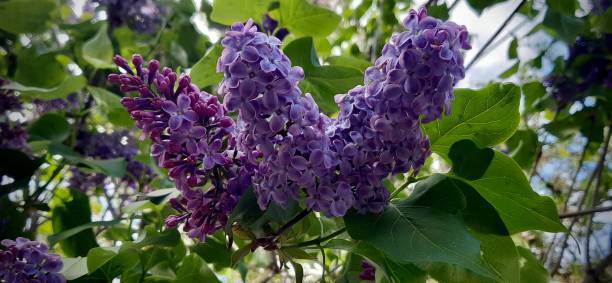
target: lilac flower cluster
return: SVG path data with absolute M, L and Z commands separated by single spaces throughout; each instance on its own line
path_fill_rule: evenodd
M 376 268 L 369 261 L 365 260 L 364 259 L 361 263 L 362 271 L 359 275 L 359 279 L 369 281 L 374 281 L 375 279 Z
M 62 268 L 63 264 L 60 255 L 49 253 L 48 247 L 45 244 L 19 237 L 15 241 L 6 239 L 0 242 L 4 248 L 0 247 L 0 282 L 26 282 L 57 283 L 66 282 L 65 278 L 59 272 Z
M 269 16 L 269 14 L 267 14 L 263 16 L 262 22 L 262 26 L 260 27 L 257 25 L 259 31 L 272 35 L 282 41 L 288 34 L 289 36 L 289 31 L 285 28 L 278 28 L 278 21 Z
M 340 162 L 339 166 L 342 178 L 355 188 L 355 202 L 353 206 L 360 212 L 381 212 L 388 202 L 388 192 L 383 185 L 383 180 L 391 174 L 405 173 L 419 170 L 431 153 L 428 139 L 420 127 L 420 123 L 427 123 L 439 118 L 443 113 L 450 113 L 453 96 L 453 87 L 464 75 L 462 49 L 469 49 L 467 29 L 452 22 L 444 22 L 428 16 L 423 7 L 419 12 L 412 10 L 403 22 L 406 31 L 393 35 L 391 41 L 384 46 L 383 53 L 365 73 L 365 86 L 358 86 L 344 95 L 337 95 L 336 100 L 340 108 L 339 115 L 331 130 L 334 149 L 338 155 Z
M 264 210 L 272 199 L 282 207 L 290 200 L 299 198 L 301 189 L 305 189 L 307 208 L 333 216 L 343 216 L 351 206 L 360 212 L 381 212 L 388 202 L 389 194 L 382 182 L 388 175 L 419 170 L 430 153 L 429 142 L 419 125 L 432 121 L 449 112 L 453 96 L 452 88 L 464 75 L 462 49 L 470 49 L 466 27 L 428 17 L 423 8 L 418 12 L 413 10 L 404 22 L 407 31 L 394 35 L 390 43 L 385 46 L 383 54 L 366 73 L 364 86 L 358 86 L 345 95 L 336 97 L 341 110 L 337 120 L 332 121 L 319 112 L 316 104 L 309 95 L 302 96 L 297 84 L 304 78 L 300 67 L 291 67 L 291 61 L 279 50 L 280 40 L 257 31 L 251 22 L 234 24 L 222 42 L 224 50 L 216 68 L 225 75 L 219 90 L 229 111 L 239 110 L 239 149 L 245 152 L 253 163 L 259 164 L 253 178 L 253 183 L 260 207 Z
M 106 8 L 108 20 L 113 27 L 117 27 L 125 23 L 130 28 L 140 33 L 149 34 L 155 33 L 161 25 L 161 19 L 162 9 L 155 0 L 92 0 L 95 2 Z
M 556 70 L 544 80 L 544 84 L 548 89 L 555 101 L 562 107 L 583 99 L 588 95 L 590 89 L 601 87 L 608 89 L 612 88 L 612 59 L 609 58 L 612 51 L 612 34 L 602 34 L 601 38 L 578 37 L 570 50 L 570 54 L 562 68 Z
M 86 131 L 79 131 L 77 135 L 77 142 L 75 146 L 75 150 L 84 156 L 99 159 L 125 158 L 127 161 L 127 174 L 121 180 L 126 186 L 135 189 L 140 185 L 144 185 L 145 191 L 147 185 L 155 178 L 155 174 L 150 167 L 139 161 L 134 160 L 139 151 L 134 138 L 129 131 L 124 130 L 120 130 L 109 133 L 102 133 Z M 91 188 L 96 188 L 103 187 L 110 181 L 106 175 L 99 173 L 87 173 L 82 171 L 77 168 L 72 168 L 72 175 L 69 181 L 70 187 L 85 191 Z
M 49 112 L 60 111 L 71 112 L 80 109 L 80 104 L 81 102 L 78 93 L 72 93 L 65 99 L 60 98 L 47 100 L 36 99 L 31 102 L 36 108 L 36 112 L 40 114 Z
M 27 142 L 28 137 L 26 129 L 22 123 L 17 121 L 11 121 L 9 118 L 9 113 L 14 112 L 18 112 L 22 110 L 22 101 L 15 95 L 13 91 L 9 90 L 0 89 L 0 148 L 18 150 L 25 152 L 30 152 L 29 146 Z M 1 79 L 0 79 L 0 87 L 7 82 Z
M 310 95 L 302 96 L 297 84 L 305 77 L 301 68 L 292 66 L 288 57 L 279 48 L 281 42 L 275 37 L 259 32 L 250 20 L 245 24 L 239 23 L 233 25 L 222 41 L 224 50 L 218 62 L 217 69 L 225 75 L 218 91 L 224 95 L 224 103 L 229 111 L 239 110 L 239 149 L 247 155 L 253 163 L 259 164 L 253 178 L 253 184 L 260 208 L 265 209 L 272 200 L 282 206 L 286 206 L 288 202 L 299 198 L 301 188 L 306 188 L 308 196 L 307 204 L 310 209 L 323 212 L 331 216 L 343 216 L 353 203 L 353 195 L 348 184 L 339 181 L 335 173 L 337 161 L 331 148 L 331 142 L 325 131 L 332 121 L 319 111 L 318 107 Z
M 166 219 L 167 226 L 175 227 L 180 223 L 185 222 L 184 229 L 192 237 L 203 239 L 225 226 L 229 215 L 245 191 L 250 185 L 251 172 L 252 168 L 245 156 L 236 150 L 235 126 L 233 119 L 227 116 L 223 107 L 216 97 L 200 90 L 192 84 L 189 75 L 178 75 L 167 67 L 160 70 L 159 62 L 152 60 L 145 67 L 141 55 L 134 55 L 132 60 L 135 70 L 131 68 L 126 60 L 119 56 L 115 56 L 115 63 L 127 73 L 109 75 L 109 82 L 120 85 L 123 92 L 139 92 L 139 97 L 124 97 L 122 103 L 138 126 L 152 141 L 151 153 L 160 167 L 168 169 L 169 174 L 182 194 L 178 199 L 172 199 L 171 204 L 181 214 L 172 216 Z

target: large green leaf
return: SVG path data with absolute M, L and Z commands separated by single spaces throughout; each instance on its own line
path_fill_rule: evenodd
M 23 85 L 16 82 L 12 82 L 7 85 L 1 87 L 5 89 L 10 89 L 18 91 L 22 97 L 33 99 L 38 99 L 47 100 L 59 98 L 66 98 L 70 94 L 79 91 L 85 87 L 86 83 L 85 77 L 81 76 L 69 76 L 58 85 L 54 87 L 48 88 L 43 88 Z
M 250 18 L 259 22 L 262 17 L 265 13 L 272 2 L 272 0 L 215 0 L 213 3 L 211 17 L 213 21 L 226 25 L 230 25 L 236 22 L 244 22 Z
M 515 131 L 514 135 L 506 141 L 509 151 L 509 156 L 513 158 L 516 163 L 520 165 L 523 169 L 528 170 L 531 168 L 535 160 L 540 144 L 537 135 L 533 130 L 529 129 Z
M 38 169 L 44 160 L 37 158 L 32 158 L 21 151 L 9 149 L 0 149 L 0 160 L 4 161 L 6 160 L 10 160 L 10 162 L 0 162 L 0 178 L 4 176 L 11 177 L 14 181 L 10 183 L 0 185 L 0 197 L 5 195 L 19 188 L 28 187 L 31 177 Z M 15 221 L 19 221 L 16 218 Z
M 60 232 L 49 236 L 47 239 L 49 246 L 54 246 L 58 242 L 62 241 L 71 237 L 83 231 L 88 230 L 95 227 L 102 226 L 112 226 L 118 224 L 121 220 L 114 220 L 110 221 L 96 221 L 87 223 L 70 229 L 64 230 Z
M 218 73 L 216 69 L 218 59 L 221 55 L 223 49 L 220 44 L 215 44 L 206 55 L 201 58 L 192 68 L 189 73 L 190 77 L 191 75 L 192 82 L 200 88 L 218 84 L 223 78 L 223 73 Z
M 53 142 L 60 143 L 67 139 L 70 135 L 71 131 L 70 126 L 66 119 L 62 115 L 51 113 L 49 113 L 42 116 L 37 120 L 29 127 L 28 132 L 30 140 L 47 140 Z
M 285 27 L 286 27 L 293 33 L 300 36 L 325 37 L 337 29 L 341 19 L 341 17 L 329 10 L 319 6 L 308 3 L 306 0 L 282 0 L 280 3 L 280 24 Z
M 215 269 L 220 269 L 224 268 L 231 267 L 231 260 L 232 250 L 227 248 L 227 244 L 215 237 L 208 237 L 205 242 L 197 244 L 192 247 L 192 251 L 199 255 L 203 259 L 207 262 L 215 265 Z
M 409 263 L 401 263 L 391 260 L 383 253 L 378 250 L 371 245 L 363 242 L 358 243 L 351 252 L 362 256 L 368 259 L 377 266 L 377 272 L 382 271 L 386 280 L 385 282 L 399 283 L 424 283 L 426 280 L 426 276 L 425 272 L 421 270 L 413 264 Z
M 545 283 L 549 282 L 549 274 L 545 267 L 541 263 L 528 249 L 521 247 L 517 247 L 518 252 L 522 259 L 520 272 L 521 278 L 521 282 L 526 283 Z
M 455 178 L 439 174 L 434 175 L 417 183 L 413 192 L 408 199 L 415 205 L 427 206 L 440 210 L 460 214 L 467 225 L 469 233 L 480 241 L 483 261 L 497 276 L 503 282 L 519 282 L 519 266 L 518 255 L 513 242 L 501 218 L 493 206 L 480 196 L 476 190 L 464 182 Z M 423 263 L 418 265 L 433 277 L 442 282 L 496 282 L 491 278 L 485 277 L 459 266 L 439 263 Z
M 42 53 L 33 48 L 29 48 L 18 53 L 17 66 L 14 77 L 15 81 L 21 84 L 34 87 L 43 88 L 55 88 L 67 78 L 67 73 L 65 70 L 64 64 L 58 60 L 58 53 L 54 52 Z
M 430 139 L 433 151 L 445 156 L 453 143 L 463 139 L 469 139 L 481 146 L 493 146 L 512 136 L 519 122 L 520 89 L 512 84 L 493 84 L 479 90 L 460 89 L 455 90 L 455 99 L 451 115 L 425 125 L 424 128 Z
M 84 194 L 74 190 L 58 189 L 50 205 L 52 208 L 51 212 L 52 216 L 51 218 L 54 233 L 59 233 L 91 222 L 91 210 L 88 197 Z M 82 256 L 86 256 L 89 250 L 98 246 L 93 231 L 90 227 L 74 234 L 59 241 L 61 247 L 64 254 L 71 257 Z
M 96 68 L 114 68 L 115 66 L 112 61 L 113 53 L 113 49 L 111 41 L 107 33 L 107 25 L 103 24 L 95 35 L 83 44 L 82 49 L 82 53 L 83 59 Z
M 464 181 L 471 186 L 496 209 L 511 234 L 529 230 L 540 230 L 553 232 L 558 231 L 564 231 L 565 227 L 559 222 L 558 214 L 555 204 L 549 197 L 541 196 L 533 191 L 522 169 L 509 157 L 501 153 L 488 148 L 479 149 L 471 140 L 463 140 L 453 145 L 450 150 L 449 156 L 453 163 L 453 172 L 452 176 Z M 493 152 L 492 159 L 484 159 L 485 152 Z M 484 167 L 481 163 L 488 164 Z
M 92 95 L 96 102 L 96 109 L 99 109 L 106 117 L 108 121 L 118 126 L 128 127 L 132 127 L 134 123 L 126 109 L 122 106 L 119 96 L 105 89 L 91 86 L 88 86 L 87 89 Z
M 501 2 L 504 2 L 504 0 L 467 0 L 468 4 L 479 14 L 482 13 L 485 8 L 489 7 Z
M 87 264 L 87 258 L 83 257 L 79 257 L 75 258 L 62 258 L 63 264 L 62 270 L 59 272 L 68 280 L 73 280 L 78 278 L 88 273 Z
M 320 66 L 317 57 L 312 38 L 310 37 L 305 37 L 291 41 L 284 49 L 285 54 L 292 60 L 292 64 L 301 66 L 304 70 L 305 78 L 299 85 L 304 93 L 311 93 L 313 97 L 323 111 L 327 113 L 335 113 L 338 109 L 334 99 L 335 95 L 344 93 L 356 86 L 363 83 L 363 75 L 361 71 L 354 68 L 334 65 Z
M 51 18 L 56 7 L 56 1 L 52 0 L 13 0 L 0 2 L 0 28 L 14 34 L 25 33 L 32 33 L 44 31 L 48 27 L 47 23 Z
M 495 274 L 483 264 L 480 254 L 479 242 L 471 236 L 458 218 L 452 214 L 420 205 L 413 205 L 410 200 L 391 203 L 381 214 L 375 215 L 371 214 L 361 215 L 354 212 L 348 213 L 344 218 L 349 235 L 356 240 L 361 240 L 371 245 L 381 251 L 391 260 L 397 263 L 443 263 L 460 266 L 473 271 L 483 276 L 495 278 Z
M 569 44 L 573 44 L 580 33 L 584 31 L 585 27 L 583 20 L 572 15 L 567 15 L 553 11 L 552 9 L 548 9 L 546 13 L 545 17 L 542 23 L 550 34 L 564 41 Z
M 195 254 L 190 254 L 183 259 L 181 265 L 176 274 L 176 279 L 174 282 L 178 283 L 187 282 L 200 282 L 215 283 L 220 281 L 201 258 Z

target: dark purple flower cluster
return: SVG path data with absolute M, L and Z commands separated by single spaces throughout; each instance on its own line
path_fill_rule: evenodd
M 304 189 L 308 208 L 333 216 L 343 216 L 351 206 L 361 212 L 381 212 L 388 202 L 389 194 L 382 181 L 391 174 L 402 173 L 419 170 L 430 153 L 429 141 L 420 128 L 420 124 L 432 121 L 449 112 L 453 96 L 452 88 L 464 75 L 462 49 L 470 49 L 466 27 L 428 17 L 423 9 L 418 12 L 413 10 L 403 24 L 409 30 L 393 36 L 392 42 L 385 46 L 383 56 L 366 72 L 365 84 L 336 99 L 342 111 L 337 120 L 332 121 L 318 111 L 317 105 L 309 95 L 302 96 L 297 84 L 304 78 L 300 67 L 292 67 L 290 61 L 279 48 L 280 42 L 277 38 L 258 32 L 251 22 L 234 24 L 222 42 L 224 50 L 216 68 L 226 76 L 218 89 L 224 96 L 224 103 L 229 111 L 239 110 L 239 148 L 258 166 L 252 180 L 260 207 L 264 210 L 272 199 L 283 207 L 290 199 L 299 199 L 300 189 Z
M 113 27 L 119 26 L 125 23 L 130 28 L 140 33 L 151 34 L 155 33 L 159 29 L 161 22 L 162 7 L 154 0 L 92 0 L 95 2 L 106 8 L 108 20 Z
M 578 37 L 570 50 L 570 54 L 562 68 L 556 70 L 544 80 L 544 84 L 548 89 L 554 99 L 562 107 L 585 98 L 588 94 L 590 89 L 601 87 L 608 89 L 612 88 L 612 59 L 609 58 L 612 53 L 612 34 L 603 34 L 601 38 L 592 38 Z
M 268 15 L 270 14 L 267 14 L 263 16 L 262 22 L 262 26 L 257 25 L 259 31 L 263 32 L 270 35 L 273 35 L 277 38 L 282 41 L 288 34 L 289 36 L 289 31 L 285 28 L 278 28 L 278 21 L 277 21 Z
M 84 131 L 79 131 L 77 135 L 77 142 L 75 146 L 75 151 L 87 157 L 99 159 L 125 158 L 127 161 L 127 175 L 120 180 L 127 186 L 136 189 L 140 184 L 146 186 L 155 178 L 155 174 L 150 167 L 134 159 L 139 151 L 134 138 L 129 131 L 124 130 L 121 130 L 110 133 L 103 133 Z M 97 188 L 104 187 L 109 180 L 106 175 L 99 173 L 89 173 L 83 172 L 77 168 L 73 168 L 71 177 L 69 181 L 71 188 L 76 188 L 82 191 L 86 191 L 91 188 Z
M 49 253 L 48 247 L 45 244 L 19 237 L 15 241 L 6 239 L 0 242 L 4 248 L 0 247 L 0 282 L 5 282 L 9 283 L 16 282 L 26 282 L 57 283 L 66 282 L 65 278 L 59 272 L 62 268 L 63 264 L 60 255 Z
M 371 263 L 366 260 L 361 261 L 362 272 L 358 275 L 361 280 L 374 281 L 375 279 L 376 268 Z
M 305 188 L 308 195 L 307 204 L 309 208 L 333 216 L 343 216 L 353 203 L 353 195 L 348 184 L 339 183 L 335 171 L 337 161 L 331 148 L 330 140 L 325 131 L 331 122 L 329 118 L 319 112 L 318 107 L 310 95 L 302 96 L 297 84 L 305 77 L 301 68 L 292 66 L 288 57 L 279 48 L 281 42 L 275 37 L 258 32 L 251 20 L 245 24 L 237 23 L 232 26 L 222 41 L 224 50 L 218 62 L 217 69 L 226 75 L 218 90 L 224 95 L 224 103 L 229 111 L 239 110 L 239 148 L 258 166 L 253 178 L 253 186 L 261 209 L 265 209 L 271 200 L 282 206 L 286 206 L 289 200 L 297 200 L 300 195 L 300 189 Z
M 227 116 L 217 97 L 202 91 L 192 84 L 189 75 L 178 75 L 167 67 L 160 70 L 159 62 L 152 60 L 145 67 L 141 55 L 134 55 L 132 60 L 135 70 L 131 68 L 126 60 L 119 56 L 115 56 L 115 63 L 127 73 L 109 75 L 109 82 L 120 85 L 123 92 L 139 92 L 139 97 L 124 97 L 122 103 L 138 126 L 152 141 L 151 153 L 161 167 L 168 169 L 169 174 L 182 194 L 180 198 L 172 200 L 171 204 L 180 214 L 166 218 L 166 224 L 170 227 L 175 227 L 180 223 L 185 222 L 184 229 L 192 237 L 203 239 L 225 226 L 229 215 L 246 189 L 250 186 L 251 171 L 252 167 L 247 161 L 246 157 L 236 150 L 235 125 L 233 119 Z
M 340 160 L 339 169 L 343 180 L 352 185 L 355 191 L 355 202 L 353 206 L 360 212 L 381 212 L 388 202 L 388 192 L 383 185 L 383 180 L 391 174 L 405 173 L 419 170 L 431 152 L 428 138 L 421 129 L 420 124 L 427 123 L 439 118 L 444 113 L 449 113 L 453 99 L 453 87 L 464 75 L 462 49 L 469 49 L 467 29 L 452 22 L 444 22 L 428 16 L 424 8 L 418 11 L 412 10 L 403 22 L 406 31 L 394 35 L 389 43 L 384 46 L 383 53 L 365 73 L 365 86 L 358 86 L 344 95 L 337 95 L 336 100 L 340 108 L 340 113 L 331 130 L 334 148 Z
M 36 112 L 40 114 L 49 112 L 60 111 L 71 112 L 80 109 L 80 99 L 78 93 L 72 93 L 65 99 L 59 98 L 55 99 L 47 100 L 36 99 L 31 102 L 36 108 Z
M 30 152 L 29 146 L 27 142 L 28 137 L 27 132 L 22 123 L 17 121 L 11 121 L 8 115 L 12 112 L 18 112 L 22 110 L 22 101 L 15 95 L 13 91 L 9 90 L 0 89 L 0 148 L 9 149 L 20 150 L 24 152 Z M 0 79 L 0 87 L 7 81 Z

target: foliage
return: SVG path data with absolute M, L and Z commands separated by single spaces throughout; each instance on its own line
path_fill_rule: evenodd
M 36 279 L 51 282 L 263 282 L 278 280 L 301 282 L 544 282 L 609 282 L 609 209 L 612 179 L 610 159 L 612 71 L 609 1 L 546 0 L 537 1 L 471 0 L 449 1 L 347 0 L 130 0 L 0 0 L 0 240 L 7 239 L 0 246 L 0 282 Z M 471 51 L 467 33 L 478 29 L 468 24 L 466 28 L 443 21 L 509 12 L 516 7 L 510 17 L 527 23 L 494 32 L 504 19 L 487 22 L 486 33 L 471 34 Z M 494 67 L 497 77 L 485 83 L 476 83 L 478 60 L 496 55 Z M 426 2 L 430 19 L 416 8 Z M 481 46 L 494 33 L 493 45 Z M 250 92 L 245 81 L 255 81 Z

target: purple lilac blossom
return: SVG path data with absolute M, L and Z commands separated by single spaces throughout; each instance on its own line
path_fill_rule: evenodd
M 65 99 L 59 98 L 55 99 L 47 100 L 36 99 L 32 101 L 33 104 L 36 108 L 36 112 L 40 114 L 50 112 L 60 111 L 71 112 L 75 111 L 80 109 L 80 101 L 78 93 L 72 93 Z
M 289 31 L 285 28 L 278 28 L 278 21 L 272 18 L 269 14 L 265 14 L 263 17 L 262 22 L 262 26 L 257 25 L 258 30 L 265 33 L 270 35 L 274 35 L 277 38 L 282 41 L 289 33 Z
M 252 165 L 248 162 L 247 158 L 236 149 L 235 126 L 234 120 L 225 114 L 225 110 L 216 97 L 198 89 L 192 82 L 188 75 L 178 75 L 169 68 L 160 69 L 159 62 L 155 60 L 150 61 L 147 66 L 143 65 L 143 58 L 139 55 L 134 55 L 132 60 L 135 70 L 131 68 L 126 60 L 119 56 L 115 56 L 115 63 L 127 73 L 110 75 L 108 79 L 110 83 L 119 84 L 123 92 L 139 92 L 139 97 L 124 97 L 121 102 L 128 111 L 138 127 L 152 140 L 151 153 L 160 167 L 168 169 L 169 174 L 182 194 L 179 198 L 171 200 L 171 204 L 180 213 L 166 218 L 166 225 L 172 228 L 184 222 L 183 228 L 189 236 L 203 240 L 226 225 L 230 214 L 242 195 L 250 185 Z
M 252 22 L 234 24 L 222 42 L 224 50 L 216 68 L 225 75 L 218 91 L 224 95 L 224 103 L 229 111 L 238 110 L 239 147 L 253 162 L 259 164 L 253 178 L 254 189 L 261 209 L 265 209 L 271 200 L 282 206 L 300 197 L 300 189 L 305 190 L 307 207 L 330 216 L 343 216 L 351 206 L 362 213 L 382 211 L 388 202 L 389 194 L 382 181 L 391 174 L 418 171 L 430 154 L 429 141 L 420 128 L 420 123 L 430 122 L 449 112 L 453 97 L 452 88 L 464 75 L 462 49 L 470 49 L 466 27 L 428 17 L 424 8 L 418 12 L 413 10 L 403 23 L 408 30 L 394 36 L 391 42 L 385 46 L 384 53 L 366 73 L 364 85 L 336 98 L 341 110 L 338 120 L 332 121 L 318 111 L 318 107 L 310 95 L 302 96 L 297 84 L 304 78 L 300 67 L 292 67 L 290 61 L 279 48 L 280 40 L 257 31 Z
M 48 248 L 45 244 L 19 237 L 15 241 L 7 239 L 1 241 L 0 252 L 0 282 L 27 282 L 56 283 L 67 282 L 63 275 L 59 273 L 62 268 L 63 264 L 60 256 L 49 252 Z
M 134 159 L 139 152 L 136 141 L 129 131 L 124 130 L 120 130 L 109 133 L 103 133 L 84 131 L 79 131 L 77 135 L 77 142 L 75 146 L 75 150 L 84 156 L 96 159 L 101 159 L 124 158 L 127 162 L 127 173 L 120 181 L 127 186 L 136 190 L 140 184 L 144 186 L 143 190 L 147 191 L 147 185 L 154 179 L 156 175 L 150 167 L 139 161 Z M 110 180 L 106 175 L 98 173 L 87 173 L 82 171 L 77 168 L 71 168 L 72 175 L 69 181 L 70 187 L 85 191 L 91 188 L 103 188 Z
M 161 6 L 154 0 L 92 0 L 95 2 L 106 8 L 108 20 L 113 27 L 118 27 L 125 23 L 131 29 L 144 34 L 154 34 L 159 29 L 163 12 Z
M 355 194 L 354 208 L 360 212 L 380 213 L 388 202 L 389 195 L 383 184 L 383 180 L 390 175 L 411 172 L 416 173 L 423 165 L 427 157 L 431 154 L 429 140 L 421 129 L 420 124 L 430 122 L 450 112 L 453 99 L 453 86 L 464 77 L 463 57 L 460 50 L 469 49 L 467 29 L 452 22 L 446 22 L 427 16 L 426 10 L 422 7 L 418 12 L 412 9 L 402 24 L 407 30 L 392 36 L 391 41 L 384 46 L 382 56 L 375 61 L 375 65 L 366 70 L 364 81 L 365 85 L 354 88 L 345 95 L 337 95 L 336 101 L 340 108 L 338 118 L 330 129 L 333 144 L 340 161 L 339 169 L 342 179 L 353 186 Z
M 28 153 L 31 151 L 27 142 L 28 136 L 27 132 L 23 123 L 16 121 L 11 121 L 8 114 L 12 112 L 18 112 L 22 110 L 22 101 L 16 96 L 12 90 L 0 89 L 0 148 L 18 150 Z M 8 81 L 0 79 L 0 87 Z
M 258 164 L 253 179 L 253 187 L 261 210 L 266 209 L 271 200 L 285 208 L 289 201 L 299 199 L 302 188 L 308 193 L 307 208 L 326 213 L 329 216 L 343 216 L 353 203 L 353 195 L 348 184 L 340 183 L 335 173 L 336 160 L 331 149 L 330 140 L 325 131 L 332 121 L 320 112 L 317 105 L 309 94 L 302 96 L 297 84 L 305 77 L 301 67 L 292 67 L 289 59 L 279 48 L 281 41 L 275 37 L 259 32 L 250 19 L 246 24 L 238 23 L 234 24 L 221 42 L 224 50 L 218 61 L 217 70 L 224 73 L 224 78 L 218 90 L 224 97 L 224 104 L 229 111 L 238 111 L 238 148 L 248 156 L 252 163 Z
M 612 38 L 612 34 L 602 34 L 602 36 L 597 38 L 578 37 L 570 50 L 570 54 L 565 61 L 564 68 L 557 70 L 544 79 L 544 83 L 552 97 L 561 108 L 574 102 L 583 100 L 589 93 L 591 88 L 603 87 L 604 89 L 608 89 L 612 88 L 612 60 L 608 57 L 611 52 Z
M 374 281 L 375 279 L 376 268 L 369 261 L 365 260 L 364 259 L 361 263 L 362 271 L 359 275 L 359 279 L 369 281 Z

